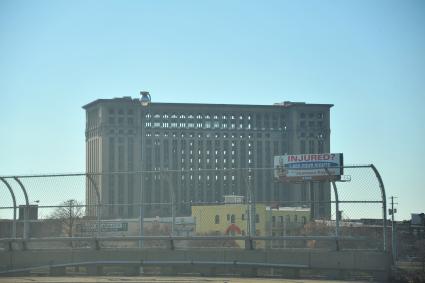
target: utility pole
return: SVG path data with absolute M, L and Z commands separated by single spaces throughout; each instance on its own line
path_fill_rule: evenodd
M 395 262 L 397 257 L 396 238 L 396 226 L 394 220 L 394 214 L 397 213 L 397 209 L 394 209 L 394 204 L 398 204 L 399 203 L 394 203 L 394 198 L 397 198 L 393 196 L 391 196 L 391 210 L 390 208 L 389 213 L 391 216 L 391 222 L 392 228 L 391 232 L 392 244 L 392 251 L 393 261 Z

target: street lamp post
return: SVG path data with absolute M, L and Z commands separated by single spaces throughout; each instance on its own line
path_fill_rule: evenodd
M 143 237 L 144 233 L 144 226 L 143 228 L 144 220 L 144 203 L 143 192 L 143 153 L 142 151 L 141 157 L 141 161 L 140 166 L 141 170 L 140 175 L 140 224 L 139 233 L 140 237 Z M 142 106 L 143 107 L 147 107 L 151 101 L 151 97 L 148 91 L 141 91 L 140 94 L 141 95 L 140 102 Z M 139 245 L 140 248 L 144 247 L 143 246 L 143 240 L 144 239 L 140 238 Z M 141 128 L 143 128 L 143 124 L 140 124 Z M 142 149 L 143 151 L 143 146 Z

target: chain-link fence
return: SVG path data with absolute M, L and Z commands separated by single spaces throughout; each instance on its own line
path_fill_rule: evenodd
M 274 168 L 188 170 L 163 170 L 159 171 L 13 176 L 0 177 L 0 188 L 4 197 L 0 199 L 0 239 L 5 249 L 10 239 L 20 240 L 27 248 L 88 247 L 92 245 L 91 239 L 97 239 L 99 247 L 120 247 L 125 248 L 170 246 L 170 240 L 173 248 L 220 247 L 267 249 L 299 248 L 320 249 L 386 249 L 385 220 L 385 193 L 379 175 L 373 166 L 346 166 L 341 181 L 334 182 L 330 179 L 319 182 L 306 181 L 295 183 L 284 183 L 273 179 Z M 62 241 L 66 238 L 73 241 Z

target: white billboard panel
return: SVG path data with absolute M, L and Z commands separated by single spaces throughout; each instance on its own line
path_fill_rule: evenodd
M 307 154 L 291 155 L 275 156 L 274 158 L 275 178 L 285 181 L 322 180 L 329 179 L 331 175 L 335 180 L 339 180 L 343 172 L 343 153 L 322 153 L 320 154 Z M 327 173 L 325 168 L 329 171 Z

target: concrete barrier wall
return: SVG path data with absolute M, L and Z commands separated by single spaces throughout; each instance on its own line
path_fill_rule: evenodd
M 152 249 L 134 249 L 130 250 L 116 249 L 100 250 L 84 249 L 54 250 L 26 250 L 0 252 L 0 271 L 23 268 L 47 265 L 68 264 L 77 264 L 82 262 L 111 261 L 128 261 L 141 262 L 145 261 L 206 262 L 220 263 L 221 262 L 233 262 L 249 264 L 276 265 L 298 265 L 302 268 L 323 269 L 378 271 L 384 272 L 389 270 L 390 266 L 390 258 L 388 254 L 382 252 L 364 251 L 338 251 L 292 250 L 274 250 L 266 251 L 231 249 L 202 249 L 180 250 Z

